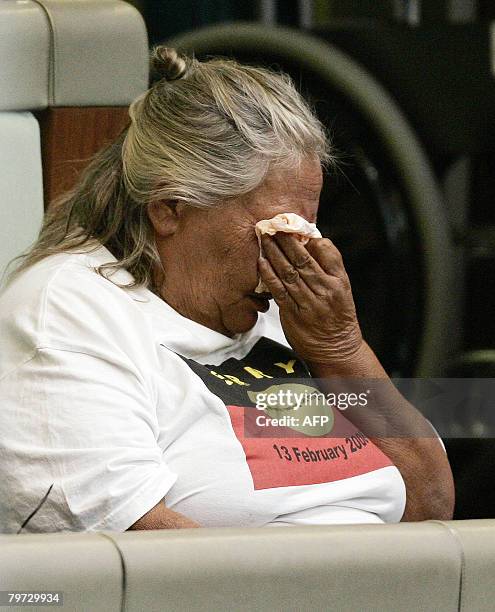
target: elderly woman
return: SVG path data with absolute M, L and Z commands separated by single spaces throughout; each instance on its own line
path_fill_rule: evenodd
M 75 188 L 50 209 L 39 238 L 10 279 L 0 299 L 0 482 L 0 531 L 109 530 L 381 522 L 451 517 L 453 500 L 451 472 L 441 443 L 423 418 L 395 389 L 360 332 L 349 282 L 339 251 L 328 238 L 312 238 L 305 245 L 296 233 L 263 234 L 259 244 L 255 224 L 289 212 L 299 216 L 302 234 L 316 219 L 324 165 L 332 161 L 324 131 L 287 76 L 219 58 L 204 62 L 179 56 L 174 50 L 157 46 L 151 59 L 161 78 L 130 106 L 131 124 L 119 138 L 94 159 Z M 334 408 L 331 425 L 318 436 L 287 423 L 273 435 L 248 429 L 254 414 L 270 414 L 254 407 L 252 390 L 311 376 L 319 379 L 320 388 L 333 379 L 380 379 L 370 414 L 391 432 L 420 431 L 421 435 L 374 436 Z

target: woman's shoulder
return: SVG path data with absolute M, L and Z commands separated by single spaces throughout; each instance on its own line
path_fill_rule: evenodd
M 17 360 L 32 351 L 44 347 L 58 348 L 64 350 L 87 350 L 92 345 L 96 351 L 98 343 L 123 342 L 138 335 L 138 330 L 133 335 L 133 329 L 140 324 L 140 311 L 135 304 L 136 295 L 141 290 L 124 287 L 133 282 L 133 277 L 126 270 L 118 270 L 107 278 L 98 273 L 97 268 L 105 263 L 117 261 L 106 248 L 102 247 L 94 251 L 68 252 L 48 256 L 20 272 L 0 293 L 0 331 L 5 355 L 16 353 Z
M 13 276 L 0 293 L 0 316 L 11 311 L 17 311 L 30 304 L 38 304 L 46 307 L 50 303 L 50 299 L 66 293 L 65 298 L 70 300 L 72 296 L 80 295 L 84 291 L 85 299 L 90 300 L 101 301 L 103 293 L 107 298 L 109 293 L 124 297 L 126 293 L 125 285 L 132 283 L 133 277 L 126 270 L 118 269 L 115 273 L 102 275 L 98 270 L 99 266 L 117 261 L 105 247 L 100 247 L 91 251 L 71 251 L 50 255 L 34 263 Z

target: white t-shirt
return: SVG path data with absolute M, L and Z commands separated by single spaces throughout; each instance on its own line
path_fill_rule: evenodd
M 125 530 L 163 498 L 167 506 L 206 527 L 399 522 L 405 508 L 405 485 L 397 468 L 372 442 L 360 443 L 359 450 L 341 438 L 305 436 L 288 427 L 279 429 L 276 437 L 252 435 L 246 422 L 263 413 L 250 402 L 248 392 L 261 384 L 271 385 L 277 376 L 304 376 L 304 365 L 296 358 L 283 335 L 275 303 L 249 332 L 229 338 L 184 317 L 147 289 L 123 289 L 96 273 L 93 267 L 115 259 L 104 246 L 91 253 L 51 255 L 22 273 L 0 296 L 0 532 L 16 532 L 48 494 L 44 501 L 22 530 L 28 532 Z M 112 276 L 114 282 L 128 283 L 133 277 L 122 270 Z

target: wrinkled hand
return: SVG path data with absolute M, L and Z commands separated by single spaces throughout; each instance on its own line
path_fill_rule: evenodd
M 279 306 L 281 323 L 288 341 L 297 354 L 309 364 L 337 365 L 353 358 L 362 348 L 364 344 L 355 309 L 350 282 L 344 267 L 341 254 L 328 238 L 312 238 L 305 247 L 293 236 L 279 232 L 273 237 L 264 234 L 262 242 L 265 257 L 258 260 L 259 274 Z

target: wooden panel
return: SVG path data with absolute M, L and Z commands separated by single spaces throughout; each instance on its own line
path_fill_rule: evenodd
M 50 108 L 37 114 L 41 132 L 41 139 L 45 208 L 59 195 L 74 185 L 80 172 L 98 150 L 116 138 L 129 122 L 128 111 L 127 107 L 68 107 L 64 108 Z

